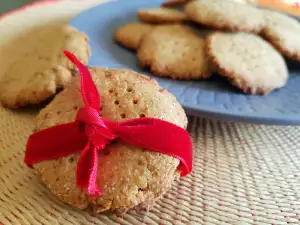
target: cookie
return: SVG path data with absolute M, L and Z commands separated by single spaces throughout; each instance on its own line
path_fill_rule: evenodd
M 22 56 L 9 67 L 0 82 L 0 100 L 3 105 L 9 108 L 17 108 L 31 104 L 38 104 L 54 95 L 57 91 L 65 86 L 71 79 L 72 75 L 72 71 L 76 69 L 74 65 L 63 55 L 63 50 L 68 50 L 74 52 L 82 62 L 87 63 L 90 52 L 87 36 L 73 28 L 66 26 L 59 26 L 45 31 L 37 42 L 35 47 L 29 52 Z
M 221 29 L 231 31 L 240 31 L 258 33 L 262 29 L 264 22 L 262 12 L 258 9 L 250 5 L 246 4 L 241 4 L 233 1 L 225 0 L 198 0 L 189 2 L 185 7 L 185 12 L 189 19 L 197 23 L 210 27 L 217 29 Z
M 243 4 L 255 4 L 255 1 L 257 0 L 229 0 L 227 1 L 231 1 Z
M 192 0 L 169 0 L 165 2 L 161 5 L 164 7 L 169 7 L 174 6 L 183 5 L 189 2 L 190 1 Z
M 179 160 L 173 157 L 133 146 L 118 139 L 114 143 L 108 144 L 104 150 L 98 152 L 98 160 L 97 182 L 103 193 L 94 199 L 90 198 L 85 191 L 81 190 L 76 184 L 76 167 L 79 157 L 78 153 L 66 157 L 34 164 L 34 168 L 39 172 L 44 182 L 59 199 L 82 210 L 91 206 L 95 212 L 112 211 L 122 212 L 132 208 L 147 207 L 164 194 L 171 186 L 175 179 L 179 178 L 180 172 L 177 168 Z M 155 80 L 129 70 L 107 70 L 100 68 L 89 68 L 101 97 L 101 110 L 100 114 L 105 120 L 118 121 L 141 117 L 152 117 L 162 119 L 173 123 L 183 128 L 187 128 L 187 118 L 184 111 L 174 96 L 159 86 Z M 84 106 L 80 91 L 80 77 L 74 77 L 72 83 L 54 98 L 52 102 L 40 112 L 37 118 L 37 131 L 60 124 L 71 122 L 75 119 L 78 109 Z
M 116 41 L 123 46 L 127 48 L 132 50 L 136 50 L 138 48 L 142 38 L 152 30 L 153 26 L 149 24 L 137 23 L 130 23 L 128 24 L 123 26 L 117 29 L 114 36 Z
M 187 80 L 196 79 L 205 79 L 211 76 L 208 68 L 206 55 L 204 49 L 205 42 L 203 37 L 197 35 L 187 26 L 175 24 L 177 25 L 162 25 L 155 28 L 143 39 L 138 50 L 138 55 L 139 63 L 142 68 L 149 68 L 154 75 L 164 77 L 170 77 L 174 79 L 183 79 Z
M 262 36 L 266 39 L 279 51 L 287 57 L 295 60 L 300 61 L 300 26 L 299 22 L 295 19 L 284 14 L 277 12 L 264 10 L 263 12 L 265 17 L 265 25 L 262 31 Z
M 147 23 L 152 23 L 156 24 L 165 23 L 175 23 L 182 22 L 186 21 L 187 18 L 185 14 L 184 13 L 174 9 L 164 8 L 153 8 L 151 9 L 142 9 L 138 10 L 137 14 L 140 20 Z
M 209 36 L 207 40 L 207 46 L 208 56 L 210 61 L 220 75 L 226 77 L 232 84 L 240 89 L 247 94 L 257 94 L 262 95 L 267 94 L 273 90 L 282 87 L 286 84 L 288 77 L 288 70 L 284 59 L 282 56 L 273 46 L 263 39 L 253 34 L 245 33 L 216 33 Z

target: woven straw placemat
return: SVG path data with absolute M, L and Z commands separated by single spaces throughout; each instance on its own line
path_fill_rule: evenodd
M 23 110 L 16 112 L 0 108 L 0 224 L 11 225 L 48 225 L 59 224 L 63 225 L 116 224 L 159 224 L 163 225 L 178 224 L 230 224 L 234 225 L 257 224 L 300 224 L 300 127 L 284 127 L 249 125 L 214 121 L 204 119 L 190 118 L 190 126 L 189 130 L 194 144 L 194 169 L 192 174 L 176 183 L 170 191 L 157 203 L 151 212 L 140 214 L 133 212 L 127 213 L 123 217 L 101 214 L 96 215 L 91 212 L 78 210 L 64 204 L 54 197 L 42 183 L 37 175 L 23 163 L 25 144 L 33 126 L 35 113 L 29 110 Z M 70 17 L 100 1 L 59 1 L 36 6 L 11 15 L 0 20 L 0 57 L 1 73 L 5 72 L 5 67 L 21 53 L 34 45 L 35 36 L 38 36 L 39 29 L 43 29 L 52 24 L 66 22 Z

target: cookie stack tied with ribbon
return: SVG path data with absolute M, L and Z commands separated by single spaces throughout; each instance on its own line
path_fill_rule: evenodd
M 123 212 L 132 208 L 148 208 L 169 189 L 176 178 L 187 175 L 192 171 L 192 145 L 189 135 L 186 131 L 187 119 L 183 109 L 172 95 L 162 88 L 152 79 L 129 70 L 108 70 L 101 68 L 86 68 L 71 52 L 65 52 L 66 56 L 79 68 L 80 75 L 73 78 L 71 83 L 60 93 L 55 97 L 51 103 L 40 112 L 37 118 L 36 133 L 32 134 L 28 141 L 25 157 L 25 163 L 39 172 L 44 182 L 57 197 L 67 203 L 81 209 L 91 207 L 97 212 L 110 211 Z

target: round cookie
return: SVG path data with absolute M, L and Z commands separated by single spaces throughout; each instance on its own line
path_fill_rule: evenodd
M 162 25 L 157 27 L 143 39 L 138 50 L 138 57 L 141 68 L 147 68 L 149 67 L 152 73 L 157 76 L 168 77 L 175 79 L 182 79 L 186 80 L 197 79 L 207 79 L 211 74 L 208 69 L 206 53 L 204 49 L 205 41 L 202 37 L 197 35 L 187 26 L 175 24 L 177 25 Z
M 137 14 L 140 20 L 147 23 L 153 23 L 157 24 L 164 23 L 177 23 L 186 21 L 187 19 L 186 15 L 184 13 L 174 9 L 164 8 L 153 8 L 149 9 L 142 9 L 138 10 Z
M 158 198 L 162 196 L 171 186 L 174 180 L 179 177 L 180 171 L 176 169 L 180 161 L 173 157 L 133 146 L 118 140 L 109 145 L 102 151 L 97 152 L 99 157 L 97 179 L 98 186 L 103 190 L 103 194 L 94 199 L 90 198 L 86 193 L 76 186 L 76 166 L 80 154 L 76 154 L 55 160 L 45 161 L 34 165 L 35 169 L 39 172 L 44 182 L 59 199 L 82 210 L 90 206 L 95 212 L 112 211 L 122 212 L 131 208 L 148 207 Z M 187 128 L 187 118 L 184 111 L 177 101 L 175 97 L 159 86 L 155 80 L 139 74 L 130 70 L 107 70 L 100 68 L 89 68 L 101 97 L 101 110 L 100 115 L 105 119 L 119 121 L 141 117 L 154 117 L 171 122 L 183 128 Z M 80 77 L 74 77 L 72 83 L 54 98 L 52 102 L 40 112 L 37 118 L 37 131 L 53 126 L 73 121 L 79 108 L 84 106 L 80 91 Z
M 162 3 L 162 6 L 165 7 L 169 7 L 174 6 L 183 5 L 189 2 L 190 1 L 192 0 L 167 0 L 166 2 Z
M 70 80 L 72 76 L 72 71 L 76 70 L 76 68 L 63 54 L 63 50 L 67 50 L 73 52 L 83 63 L 87 63 L 90 52 L 87 36 L 73 28 L 66 26 L 60 26 L 46 30 L 37 42 L 35 48 L 25 54 L 12 64 L 3 76 L 0 82 L 0 100 L 3 105 L 9 108 L 16 108 L 28 105 L 29 104 L 38 104 L 49 98 L 55 94 L 57 90 L 63 88 Z
M 240 3 L 228 0 L 198 0 L 189 2 L 185 7 L 185 12 L 189 19 L 199 24 L 208 26 L 213 28 L 226 30 L 231 31 L 240 31 L 258 33 L 262 29 L 264 21 L 263 16 L 260 10 L 250 5 L 246 4 L 240 4 Z
M 282 87 L 286 84 L 288 77 L 288 70 L 284 59 L 280 53 L 269 43 L 258 36 L 247 33 L 215 33 L 207 38 L 207 46 L 208 56 L 210 61 L 220 75 L 225 77 L 235 86 L 241 89 L 244 93 L 251 94 L 267 94 L 273 90 Z
M 256 0 L 230 0 L 228 1 L 232 1 L 243 4 L 255 4 Z
M 137 23 L 129 23 L 129 24 L 122 26 L 115 31 L 115 35 L 114 36 L 116 41 L 123 46 L 129 49 L 135 50 L 138 48 L 143 37 L 150 32 L 153 28 L 153 26 L 149 24 Z
M 299 22 L 295 19 L 287 15 L 277 12 L 265 10 L 263 12 L 265 19 L 265 25 L 262 31 L 262 36 L 266 39 L 279 51 L 287 57 L 295 60 L 300 61 L 300 26 Z

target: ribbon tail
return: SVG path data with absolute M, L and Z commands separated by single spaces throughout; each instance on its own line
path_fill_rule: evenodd
M 118 126 L 114 127 L 116 133 L 120 138 L 128 143 L 154 151 L 169 155 L 176 158 L 180 160 L 181 171 L 181 175 L 184 176 L 188 174 L 192 171 L 192 145 L 189 134 L 182 128 L 171 123 L 162 120 L 149 118 L 145 118 L 141 119 L 136 119 L 130 120 L 123 122 Z
M 76 56 L 71 53 L 67 51 L 64 51 L 64 53 L 68 58 L 69 60 L 75 64 L 80 72 L 81 76 L 81 90 L 82 96 L 86 106 L 90 106 L 98 111 L 100 110 L 100 97 L 97 89 L 95 84 L 89 71 L 76 57 Z
M 24 160 L 27 165 L 30 166 L 35 163 L 47 160 L 51 160 L 62 157 L 65 157 L 71 154 L 81 151 L 87 143 L 87 138 L 84 132 L 84 127 L 80 126 L 79 122 L 71 122 L 73 123 L 68 123 L 49 128 L 33 134 L 29 137 L 26 148 L 25 160 Z
M 94 197 L 100 194 L 101 194 L 102 190 L 99 189 L 97 185 L 97 179 L 98 161 L 98 157 L 97 150 L 89 141 L 88 143 L 84 149 L 78 161 L 76 175 L 76 180 L 77 186 L 78 186 L 86 190 L 91 197 Z

